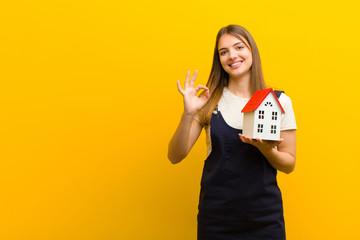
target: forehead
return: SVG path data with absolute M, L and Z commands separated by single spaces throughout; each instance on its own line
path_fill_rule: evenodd
M 218 49 L 225 48 L 229 48 L 235 44 L 239 42 L 241 42 L 245 44 L 246 46 L 250 46 L 249 45 L 245 38 L 239 35 L 235 36 L 231 34 L 225 34 L 221 36 L 218 43 Z

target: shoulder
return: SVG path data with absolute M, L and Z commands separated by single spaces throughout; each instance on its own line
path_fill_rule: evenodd
M 292 107 L 292 101 L 290 97 L 283 92 L 280 96 L 279 99 L 280 104 L 284 107 L 282 108 Z
M 291 101 L 290 97 L 286 94 L 283 92 L 282 92 L 279 98 L 280 103 L 282 100 L 282 102 L 286 102 Z
M 279 98 L 279 101 L 283 108 L 285 112 L 286 113 L 282 115 L 281 130 L 286 130 L 297 129 L 296 120 L 295 121 L 295 116 L 292 104 L 292 101 L 290 97 L 284 93 L 282 93 Z

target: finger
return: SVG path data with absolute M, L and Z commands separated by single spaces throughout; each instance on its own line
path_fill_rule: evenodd
M 282 143 L 284 139 L 282 138 L 281 138 L 273 144 L 273 146 L 277 146 L 281 143 Z
M 252 139 L 251 139 L 248 137 L 244 135 L 240 134 L 239 133 L 240 138 L 242 141 L 242 142 L 246 143 L 250 143 L 251 144 L 252 143 Z
M 238 134 L 241 141 L 244 142 L 245 142 L 245 139 L 244 139 L 242 134 Z
M 187 71 L 187 73 L 185 81 L 185 91 L 189 86 L 189 81 L 190 75 L 190 71 Z
M 179 92 L 183 95 L 184 95 L 184 91 L 181 87 L 180 82 L 181 81 L 177 80 L 177 87 Z
M 195 90 L 197 94 L 200 90 L 201 89 L 208 90 L 208 88 L 207 87 L 202 85 L 198 85 L 195 89 Z
M 248 142 L 252 142 L 253 140 L 253 139 L 245 135 L 243 135 L 244 139 L 248 141 Z
M 195 72 L 190 82 L 190 87 L 194 87 L 194 83 L 198 73 L 198 70 L 195 70 Z

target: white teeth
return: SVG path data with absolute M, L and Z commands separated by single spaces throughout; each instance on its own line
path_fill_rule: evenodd
M 232 67 L 240 64 L 242 62 L 237 62 L 230 65 Z

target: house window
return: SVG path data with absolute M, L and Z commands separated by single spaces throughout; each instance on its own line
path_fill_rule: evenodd
M 272 120 L 277 120 L 277 112 L 272 112 Z
M 263 133 L 263 124 L 258 124 L 258 127 L 257 132 L 259 133 Z
M 263 110 L 259 110 L 259 119 L 264 119 L 264 111 Z
M 276 134 L 276 125 L 271 125 L 271 134 Z
M 272 107 L 272 103 L 271 102 L 266 102 L 265 105 L 266 106 L 270 105 L 268 106 Z

